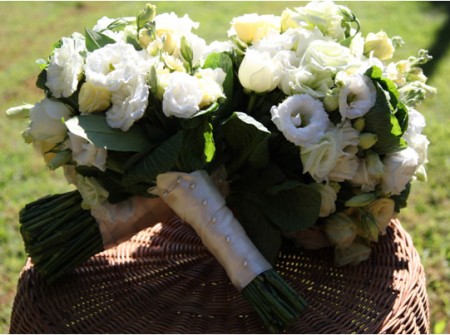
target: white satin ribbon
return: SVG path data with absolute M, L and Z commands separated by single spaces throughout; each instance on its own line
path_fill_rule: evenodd
M 259 274 L 272 268 L 248 237 L 240 224 L 226 205 L 225 201 L 205 171 L 196 171 L 190 174 L 175 172 L 160 174 L 157 178 L 157 186 L 159 195 L 174 211 L 179 217 L 191 225 L 197 233 L 205 246 L 216 258 L 225 269 L 230 280 L 237 289 L 241 290 L 246 286 Z
M 91 215 L 95 218 L 99 225 L 99 229 L 103 239 L 104 250 L 114 247 L 127 240 L 140 231 L 146 228 L 153 226 L 158 223 L 166 221 L 175 215 L 171 208 L 164 203 L 160 198 L 149 198 L 134 196 L 124 201 L 114 204 L 105 201 L 102 204 L 91 209 Z

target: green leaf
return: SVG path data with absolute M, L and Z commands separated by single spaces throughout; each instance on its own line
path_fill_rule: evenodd
M 39 74 L 36 81 L 36 87 L 41 89 L 45 91 L 48 91 L 48 88 L 46 87 L 47 77 L 47 71 L 48 70 L 44 69 Z
M 87 140 L 99 148 L 104 148 L 108 150 L 128 152 L 139 152 L 147 150 L 152 146 L 142 129 L 137 125 L 132 126 L 127 132 L 112 128 L 107 124 L 105 116 L 96 114 L 94 115 L 82 115 L 76 116 L 66 121 L 65 123 L 70 132 Z
M 314 225 L 319 217 L 321 202 L 321 197 L 319 192 L 311 187 L 303 184 L 293 188 L 289 188 L 281 190 L 275 194 L 269 194 L 265 195 L 264 203 L 261 207 L 261 209 L 264 213 L 281 231 L 290 232 L 308 228 Z
M 365 120 L 365 132 L 375 133 L 378 137 L 378 141 L 371 149 L 381 155 L 396 152 L 405 148 L 407 143 L 402 138 L 403 132 L 397 118 L 393 113 L 385 95 L 384 91 L 379 84 L 375 82 L 375 84 L 377 91 L 377 96 L 375 104 L 368 113 L 364 116 Z
M 215 148 L 213 138 L 212 128 L 206 117 L 197 118 L 201 123 L 196 127 L 191 127 L 183 130 L 183 142 L 181 151 L 177 165 L 180 171 L 187 172 L 191 172 L 197 170 L 204 169 L 206 163 L 212 160 L 215 152 Z
M 239 112 L 235 112 L 223 124 L 223 131 L 226 142 L 228 142 L 233 159 L 230 163 L 228 168 L 231 174 L 247 163 L 254 167 L 264 167 L 268 162 L 269 156 L 268 143 L 268 139 L 270 136 L 271 132 L 259 122 L 247 114 Z
M 258 196 L 246 193 L 248 194 L 241 194 L 237 197 L 231 197 L 227 203 L 230 207 L 234 209 L 236 213 L 236 217 L 246 232 L 246 233 L 255 246 L 269 263 L 275 265 L 282 241 L 281 236 L 281 232 L 272 225 L 270 221 L 263 214 L 260 208 L 261 204 L 258 200 Z
M 183 132 L 177 132 L 177 133 L 157 147 L 142 159 L 127 169 L 124 174 L 124 183 L 127 187 L 141 183 L 147 183 L 153 185 L 155 184 L 157 175 L 163 173 L 170 171 L 175 167 L 182 148 L 183 140 Z
M 85 31 L 86 49 L 90 52 L 92 52 L 103 47 L 108 44 L 113 44 L 117 42 L 113 39 L 100 32 L 98 32 L 88 28 L 86 28 Z
M 394 200 L 395 204 L 395 212 L 399 213 L 402 208 L 406 208 L 407 206 L 407 200 L 409 196 L 411 188 L 411 183 L 408 183 L 405 188 L 400 194 L 400 195 L 391 196 L 391 199 Z

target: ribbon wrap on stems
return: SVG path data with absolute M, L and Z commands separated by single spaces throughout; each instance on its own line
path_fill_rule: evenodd
M 272 267 L 260 253 L 248 237 L 240 224 L 226 205 L 225 201 L 205 171 L 196 171 L 191 174 L 172 172 L 162 174 L 157 177 L 158 194 L 175 212 L 180 218 L 190 224 L 198 234 L 206 248 L 211 252 L 225 269 L 230 280 L 237 289 L 241 290 L 245 287 L 258 275 Z
M 190 174 L 175 172 L 163 173 L 157 177 L 157 190 L 160 196 L 174 211 L 180 218 L 192 226 L 200 237 L 204 245 L 216 258 L 226 271 L 229 278 L 234 285 L 254 308 L 269 331 L 276 333 L 282 332 L 288 325 L 296 319 L 306 306 L 305 302 L 278 274 L 261 254 L 248 237 L 242 227 L 226 204 L 224 199 L 208 175 L 205 171 L 196 171 Z

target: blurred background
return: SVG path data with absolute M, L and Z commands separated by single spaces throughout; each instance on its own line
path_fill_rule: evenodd
M 21 133 L 26 125 L 21 121 L 7 120 L 4 112 L 9 108 L 24 103 L 35 103 L 43 98 L 42 92 L 34 86 L 39 69 L 35 61 L 40 58 L 46 59 L 51 51 L 53 43 L 75 31 L 83 33 L 85 27 L 92 27 L 102 15 L 114 18 L 137 15 L 146 2 L 0 2 L 0 247 L 0 333 L 8 332 L 12 304 L 20 271 L 27 259 L 18 227 L 18 213 L 25 204 L 48 194 L 64 192 L 70 189 L 60 171 L 52 172 L 47 169 L 41 157 L 22 141 Z M 363 34 L 385 30 L 390 37 L 400 35 L 407 44 L 396 53 L 395 60 L 403 59 L 416 54 L 420 48 L 428 49 L 435 59 L 424 67 L 425 74 L 430 78 L 428 83 L 438 89 L 438 94 L 418 107 L 427 119 L 426 133 L 431 143 L 429 148 L 428 183 L 414 183 L 407 208 L 400 213 L 400 220 L 412 237 L 423 263 L 427 277 L 427 286 L 431 312 L 431 333 L 450 333 L 450 143 L 450 93 L 448 76 L 450 72 L 450 2 L 387 2 L 338 2 L 349 7 L 361 21 Z M 187 13 L 195 21 L 200 22 L 200 28 L 195 32 L 208 41 L 225 39 L 230 20 L 234 17 L 245 13 L 274 14 L 279 15 L 285 7 L 304 6 L 306 2 L 217 2 L 155 2 L 159 13 L 172 11 L 181 16 Z

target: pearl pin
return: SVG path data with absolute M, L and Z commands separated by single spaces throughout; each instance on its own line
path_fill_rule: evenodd
M 182 179 L 181 175 L 180 177 L 179 175 L 176 180 L 177 185 L 178 184 L 181 183 Z
M 195 183 L 191 183 L 189 186 L 189 187 L 191 190 L 195 188 L 196 186 L 196 184 Z
M 203 200 L 202 203 L 203 206 L 205 206 L 209 203 L 208 202 L 207 200 Z
M 226 242 L 229 243 L 231 242 L 231 238 L 228 236 L 226 236 Z
M 243 267 L 247 267 L 248 266 L 248 262 L 246 261 L 243 262 Z
M 212 223 L 216 223 L 217 222 L 217 218 L 216 217 L 212 217 L 210 221 Z
M 164 196 L 162 197 L 167 197 L 169 193 L 167 190 L 165 191 L 164 191 L 162 195 Z

